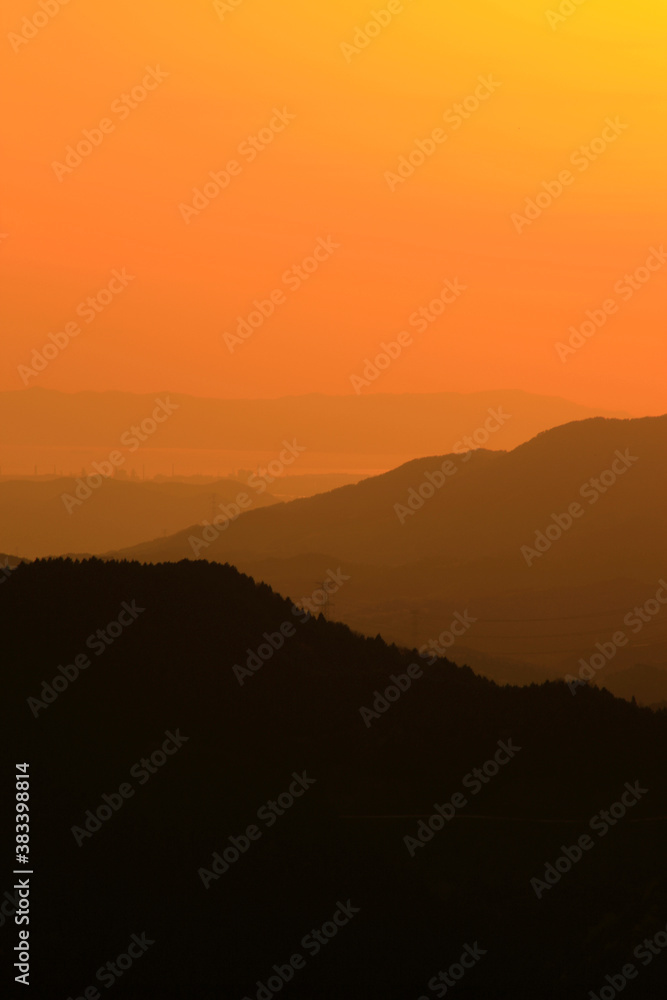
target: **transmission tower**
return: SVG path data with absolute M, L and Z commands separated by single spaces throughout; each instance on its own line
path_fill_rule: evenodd
M 320 612 L 326 620 L 329 618 L 329 613 L 334 606 L 334 602 L 331 601 L 328 591 L 326 590 L 324 581 L 316 581 L 316 588 L 322 591 L 325 596 L 323 604 L 319 606 L 320 608 Z

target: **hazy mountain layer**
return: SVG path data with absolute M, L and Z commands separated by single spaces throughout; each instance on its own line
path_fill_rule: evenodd
M 655 594 L 667 595 L 667 532 L 663 513 L 667 499 L 667 417 L 632 420 L 591 419 L 552 429 L 508 453 L 486 451 L 418 459 L 385 474 L 325 494 L 242 515 L 223 532 L 204 533 L 200 525 L 125 552 L 146 561 L 204 558 L 231 562 L 295 599 L 309 596 L 328 569 L 341 569 L 349 579 L 332 598 L 331 614 L 360 630 L 406 644 L 423 644 L 443 637 L 444 652 L 500 679 L 519 680 L 516 662 L 536 664 L 556 677 L 581 669 L 580 659 L 603 655 L 615 633 L 624 633 L 628 641 L 614 645 L 595 676 L 598 681 L 636 664 L 664 666 L 667 610 Z M 454 617 L 467 611 L 469 627 L 452 632 Z

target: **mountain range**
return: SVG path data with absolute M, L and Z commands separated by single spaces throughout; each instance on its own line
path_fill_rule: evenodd
M 296 600 L 307 599 L 327 571 L 340 569 L 348 579 L 324 610 L 366 634 L 380 633 L 388 640 L 414 646 L 452 639 L 451 622 L 467 612 L 469 624 L 447 648 L 450 656 L 500 680 L 526 680 L 526 664 L 540 676 L 563 676 L 576 670 L 619 630 L 627 631 L 628 643 L 616 649 L 596 678 L 611 678 L 619 669 L 663 667 L 667 619 L 655 597 L 667 575 L 665 527 L 667 416 L 629 420 L 594 418 L 553 428 L 508 452 L 478 451 L 416 459 L 389 472 L 323 494 L 242 514 L 223 528 L 198 524 L 174 535 L 108 554 L 150 562 L 199 558 L 231 563 Z M 648 602 L 660 612 L 636 614 Z M 642 700 L 660 700 L 653 687 Z
M 482 446 L 497 449 L 511 449 L 549 427 L 593 416 L 628 416 L 592 409 L 560 398 L 507 390 L 475 393 L 389 394 L 330 396 L 316 394 L 272 399 L 209 399 L 164 392 L 147 395 L 113 392 L 83 392 L 68 394 L 33 386 L 26 390 L 0 393 L 0 440 L 3 473 L 20 463 L 22 469 L 63 472 L 78 471 L 81 465 L 105 459 L 111 448 L 122 448 L 126 442 L 133 451 L 123 451 L 129 465 L 140 469 L 143 463 L 163 474 L 174 464 L 178 472 L 223 472 L 275 460 L 286 442 L 296 442 L 300 452 L 289 473 L 385 470 L 414 457 Z M 149 419 L 160 400 L 168 416 L 142 438 L 131 431 Z

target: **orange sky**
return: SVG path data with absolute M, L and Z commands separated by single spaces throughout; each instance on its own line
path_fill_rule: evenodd
M 665 32 L 667 13 L 652 0 L 584 0 L 569 16 L 546 17 L 564 4 L 545 0 L 473 0 L 451 5 L 438 0 L 317 0 L 233 0 L 236 5 L 196 0 L 71 0 L 60 9 L 54 0 L 5 1 L 0 17 L 3 36 L 2 85 L 13 99 L 5 114 L 5 195 L 0 222 L 6 333 L 0 389 L 21 389 L 26 384 L 61 389 L 168 390 L 215 396 L 274 396 L 307 392 L 350 393 L 365 361 L 405 329 L 412 337 L 386 371 L 359 391 L 388 392 L 521 388 L 640 415 L 664 411 L 666 257 L 654 256 L 631 288 L 623 282 L 665 241 Z M 275 310 L 247 340 L 229 349 L 223 337 L 274 291 Z M 467 287 L 425 330 L 408 318 L 440 293 L 446 278 Z M 90 323 L 76 306 L 109 285 L 114 269 L 135 276 Z M 25 375 L 33 353 L 72 322 L 82 331 L 38 373 Z M 228 186 L 197 214 L 181 207 L 233 159 Z M 562 361 L 556 349 L 585 320 L 589 309 L 605 324 Z M 305 281 L 285 274 L 311 254 L 321 238 L 339 244 Z M 436 128 L 432 154 L 401 183 L 396 168 Z M 58 164 L 104 118 L 106 131 L 91 133 L 98 144 L 70 170 Z M 540 191 L 543 207 L 530 224 L 517 219 Z M 544 188 L 566 170 L 571 178 L 553 200 Z M 270 126 L 260 151 L 242 143 Z M 386 8 L 370 28 L 371 39 L 354 33 Z

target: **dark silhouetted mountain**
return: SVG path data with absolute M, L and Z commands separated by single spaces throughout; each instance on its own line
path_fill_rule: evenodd
M 442 659 L 433 663 L 319 617 L 306 620 L 291 604 L 229 566 L 203 562 L 148 566 L 121 562 L 42 560 L 20 566 L 0 590 L 3 642 L 3 734 L 16 762 L 29 761 L 33 857 L 30 938 L 39 954 L 31 983 L 35 997 L 79 997 L 127 946 L 133 934 L 153 942 L 117 985 L 120 997 L 178 1000 L 257 996 L 259 986 L 298 953 L 306 959 L 289 984 L 289 997 L 328 1000 L 398 1000 L 426 995 L 428 981 L 457 961 L 466 944 L 485 953 L 457 987 L 457 996 L 551 1000 L 586 995 L 632 959 L 633 947 L 664 929 L 667 718 L 586 686 L 573 695 L 563 683 L 504 689 Z M 531 883 L 587 832 L 594 846 L 543 890 Z M 404 840 L 458 792 L 465 799 L 421 847 Z M 639 802 L 600 833 L 589 822 L 625 794 L 627 785 L 637 785 Z M 658 957 L 632 985 L 632 997 L 657 998 L 665 975 Z M 332 915 L 349 902 L 360 911 L 327 943 Z M 7 968 L 17 928 L 3 920 L 0 943 Z M 264 663 L 239 681 L 235 669 L 259 651 Z M 303 944 L 306 934 L 327 924 L 318 955 Z M 296 775 L 315 781 L 301 797 L 290 799 Z M 14 773 L 2 770 L 3 802 L 12 801 Z M 502 760 L 473 777 L 500 749 Z M 361 716 L 376 703 L 377 717 Z

